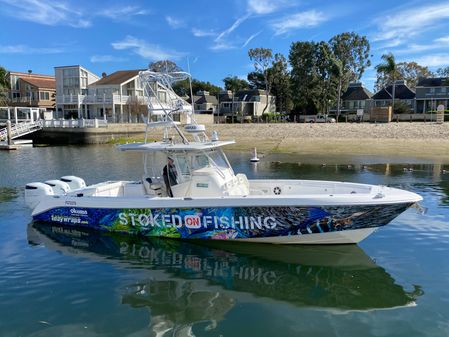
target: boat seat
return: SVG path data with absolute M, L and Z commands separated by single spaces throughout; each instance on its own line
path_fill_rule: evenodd
M 145 177 L 143 178 L 143 182 L 145 189 L 145 190 L 148 195 L 161 196 L 162 196 L 162 194 L 163 188 L 162 190 L 163 185 L 162 184 L 155 181 L 150 177 Z

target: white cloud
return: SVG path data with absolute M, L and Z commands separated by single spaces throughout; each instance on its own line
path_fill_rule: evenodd
M 181 20 L 177 18 L 170 16 L 166 16 L 165 18 L 167 22 L 171 28 L 176 29 L 184 27 L 185 25 L 184 21 Z
M 253 39 L 259 35 L 262 31 L 260 31 L 250 36 L 244 43 L 241 47 L 242 48 L 246 47 Z
M 228 42 L 218 41 L 220 42 L 215 42 L 210 48 L 211 50 L 216 51 L 221 51 L 235 49 L 236 47 L 235 45 L 227 43 Z
M 125 58 L 109 55 L 92 55 L 90 59 L 91 63 L 98 63 L 117 62 L 121 62 L 126 60 Z
M 449 66 L 449 54 L 436 54 L 432 55 L 427 55 L 420 57 L 414 59 L 414 61 L 423 66 L 432 67 L 436 67 Z
M 249 18 L 250 14 L 248 13 L 243 16 L 239 18 L 227 29 L 222 32 L 216 37 L 215 42 L 218 42 L 231 33 L 236 29 L 245 21 Z
M 161 48 L 160 46 L 146 42 L 146 41 L 136 38 L 132 36 L 127 36 L 125 39 L 112 43 L 112 47 L 117 50 L 125 50 L 129 49 L 136 54 L 146 59 L 153 61 L 163 60 L 168 59 L 179 59 L 187 54 L 180 52 Z
M 393 9 L 393 14 L 389 15 L 383 15 L 375 20 L 379 28 L 379 32 L 374 36 L 374 40 L 378 41 L 394 39 L 402 39 L 407 40 L 420 33 L 431 28 L 435 28 L 440 23 L 449 18 L 449 2 L 445 2 L 439 4 L 427 5 L 419 7 L 414 6 L 413 8 L 400 11 Z
M 449 44 L 449 36 L 443 36 L 445 37 L 441 37 L 434 40 L 435 42 L 440 43 Z
M 122 7 L 117 7 L 105 9 L 99 12 L 98 16 L 102 16 L 116 20 L 123 20 L 128 19 L 131 17 L 150 14 L 149 10 L 140 9 L 142 8 L 135 6 L 124 6 Z
M 37 48 L 31 47 L 24 45 L 8 45 L 6 46 L 0 45 L 0 54 L 24 54 L 28 55 L 39 54 L 53 54 L 60 53 L 64 52 L 64 50 L 60 48 Z
M 0 11 L 12 17 L 22 20 L 51 26 L 64 25 L 79 28 L 85 28 L 91 25 L 90 21 L 86 19 L 80 11 L 71 8 L 62 2 L 58 2 L 46 0 L 0 0 L 4 4 L 0 7 Z
M 217 33 L 211 30 L 203 30 L 196 28 L 192 28 L 192 34 L 196 37 L 214 37 L 218 35 Z
M 233 32 L 236 29 L 245 21 L 249 18 L 251 14 L 249 13 L 248 13 L 243 16 L 238 18 L 230 27 L 220 33 L 216 36 L 210 49 L 214 51 L 220 51 L 233 49 L 237 48 L 236 44 L 230 42 L 226 40 L 227 36 Z
M 326 16 L 321 12 L 314 10 L 309 11 L 301 12 L 285 16 L 276 20 L 271 22 L 271 28 L 275 31 L 275 35 L 281 35 L 286 33 L 292 30 L 303 28 L 308 28 L 316 26 L 323 22 L 327 20 Z
M 402 44 L 404 42 L 400 39 L 394 39 L 390 40 L 377 46 L 378 47 L 371 49 L 374 51 L 380 50 L 397 47 L 398 46 Z
M 272 13 L 281 9 L 292 5 L 290 1 L 284 0 L 279 0 L 275 1 L 271 0 L 248 0 L 247 7 L 249 12 L 256 14 L 263 15 Z
M 419 53 L 434 50 L 440 51 L 445 50 L 447 50 L 449 46 L 449 36 L 444 36 L 433 40 L 432 43 L 426 44 L 415 44 L 413 43 L 408 45 L 404 48 L 393 51 L 397 54 L 404 54 Z

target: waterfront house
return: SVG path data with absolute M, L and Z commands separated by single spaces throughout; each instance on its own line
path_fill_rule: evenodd
M 373 93 L 366 89 L 361 82 L 351 82 L 346 91 L 342 94 L 341 99 L 342 103 L 340 112 L 348 114 L 355 114 L 361 110 L 365 113 L 367 113 L 370 111 Z
M 120 70 L 108 75 L 102 73 L 102 78 L 90 85 L 89 84 L 88 96 L 84 102 L 92 112 L 92 116 L 97 117 L 105 116 L 111 122 L 125 122 L 138 121 L 140 115 L 146 112 L 146 102 L 144 98 L 144 91 L 140 83 L 139 74 L 140 70 Z
M 113 123 L 134 122 L 142 121 L 141 117 L 147 113 L 150 98 L 154 107 L 160 105 L 157 111 L 153 111 L 151 118 L 155 120 L 160 119 L 160 117 L 168 107 L 167 90 L 160 84 L 145 94 L 139 76 L 140 70 L 120 70 L 108 75 L 104 72 L 101 78 L 80 66 L 55 67 L 57 88 L 56 103 L 61 118 L 70 118 L 103 119 Z M 179 119 L 179 115 L 173 118 Z
M 202 114 L 214 114 L 217 112 L 218 106 L 218 102 L 217 97 L 212 95 L 207 91 L 198 91 L 196 95 L 193 96 L 194 108 L 195 113 Z M 191 99 L 187 97 L 187 102 L 191 104 Z
M 242 90 L 238 91 L 234 94 L 230 91 L 221 92 L 219 96 L 220 108 L 220 115 L 229 116 L 234 116 L 238 119 L 257 118 L 262 116 L 267 101 L 267 97 L 264 90 L 256 89 L 251 90 Z M 276 111 L 275 96 L 268 95 L 268 106 L 265 113 L 271 113 Z
M 438 78 L 423 78 L 419 79 L 416 88 L 416 113 L 426 113 L 431 111 L 435 111 L 440 104 L 444 106 L 447 111 L 449 104 L 449 79 L 440 77 Z
M 395 81 L 395 104 L 401 102 L 406 105 L 410 113 L 413 113 L 415 110 L 415 95 L 416 97 L 415 91 L 407 86 L 404 80 Z M 389 85 L 376 92 L 372 97 L 374 107 L 383 107 L 392 106 L 392 99 L 393 85 Z
M 88 85 L 92 84 L 100 79 L 99 77 L 85 68 L 79 65 L 72 66 L 65 66 L 55 67 L 56 93 L 56 118 L 90 118 L 90 112 L 87 106 L 83 104 L 88 93 Z
M 56 84 L 54 76 L 39 74 L 33 74 L 30 70 L 28 73 L 11 71 L 7 73 L 6 78 L 10 82 L 9 95 L 8 93 L 10 106 L 17 107 L 33 107 L 51 110 L 55 110 L 55 102 Z

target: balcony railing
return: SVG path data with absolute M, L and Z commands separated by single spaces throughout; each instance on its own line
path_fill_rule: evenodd
M 139 104 L 148 104 L 150 99 L 156 101 L 156 98 L 151 98 L 140 96 L 116 95 L 60 95 L 56 97 L 56 103 L 59 104 L 103 104 L 107 105 L 116 104 L 123 104 L 121 105 L 130 104 L 136 102 Z
M 43 127 L 46 128 L 92 128 L 107 127 L 107 121 L 103 119 L 98 119 L 59 119 L 47 120 L 43 120 Z

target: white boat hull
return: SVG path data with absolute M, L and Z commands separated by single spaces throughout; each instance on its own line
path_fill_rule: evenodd
M 377 230 L 377 228 L 366 228 L 362 229 L 357 229 L 324 233 L 317 233 L 305 235 L 298 235 L 274 237 L 251 238 L 247 239 L 239 239 L 236 241 L 259 243 L 286 244 L 348 244 L 357 243 L 361 241 Z

